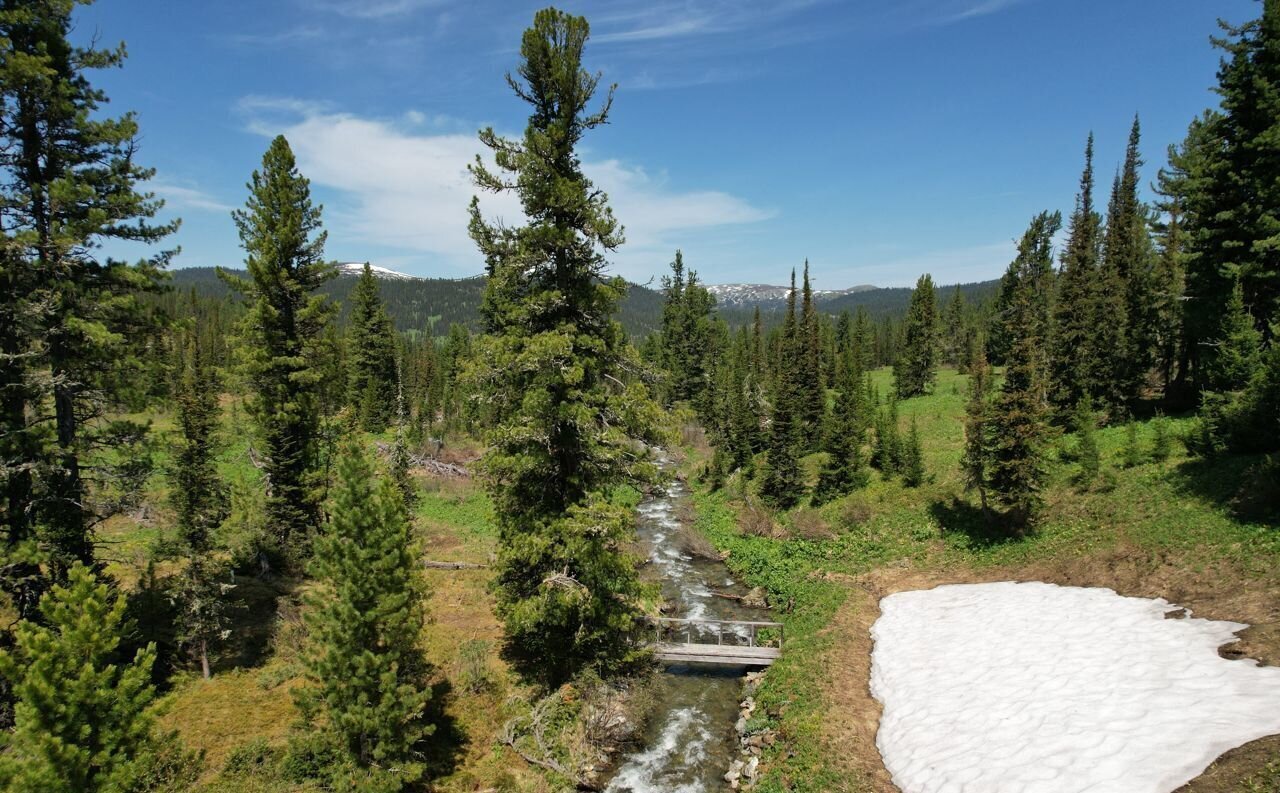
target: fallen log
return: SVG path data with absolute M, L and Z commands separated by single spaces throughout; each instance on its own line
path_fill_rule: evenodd
M 448 569 L 452 570 L 467 569 L 487 569 L 489 565 L 485 564 L 447 561 L 423 560 L 423 567 L 430 569 Z
M 443 477 L 468 478 L 471 474 L 465 467 L 455 464 L 442 461 L 428 455 L 409 452 L 407 456 L 411 469 L 419 469 L 433 475 Z M 381 454 L 386 457 L 390 456 L 394 448 L 392 444 L 380 441 L 375 444 Z

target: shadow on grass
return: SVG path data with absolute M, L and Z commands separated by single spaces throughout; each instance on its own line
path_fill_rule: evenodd
M 938 524 L 944 534 L 960 535 L 966 538 L 970 547 L 983 549 L 1016 543 L 1022 540 L 1023 536 L 1002 523 L 998 515 L 984 512 L 981 507 L 954 496 L 946 501 L 934 501 L 928 507 L 930 515 Z
M 452 774 L 458 767 L 469 742 L 467 737 L 447 710 L 455 698 L 451 681 L 443 680 L 432 686 L 432 696 L 427 706 L 426 719 L 436 727 L 433 733 L 424 743 L 423 750 L 428 779 L 438 779 Z
M 235 586 L 229 590 L 227 597 L 228 635 L 226 641 L 212 649 L 210 660 L 214 673 L 232 669 L 257 667 L 266 663 L 272 652 L 273 639 L 278 630 L 288 630 L 288 626 L 276 621 L 281 599 L 291 597 L 296 584 L 286 579 L 262 579 L 237 575 Z M 121 644 L 121 659 L 132 658 L 138 650 L 154 642 L 158 658 L 152 672 L 153 683 L 163 691 L 168 689 L 170 676 L 178 669 L 198 669 L 198 660 L 181 647 L 178 636 L 179 612 L 177 582 L 172 576 L 162 577 L 151 567 L 142 576 L 137 587 L 127 594 L 127 614 L 134 628 Z
M 1224 454 L 1211 458 L 1192 458 L 1177 465 L 1172 471 L 1171 480 L 1179 493 L 1225 508 L 1234 517 L 1240 520 L 1259 522 L 1280 528 L 1280 484 L 1265 472 L 1266 455 L 1236 455 Z

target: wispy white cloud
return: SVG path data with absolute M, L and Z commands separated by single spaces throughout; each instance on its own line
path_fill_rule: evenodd
M 778 24 L 805 10 L 831 0 L 682 0 L 678 2 L 645 2 L 619 8 L 615 6 L 612 12 L 592 17 L 593 30 L 592 41 L 598 44 L 619 44 L 720 34 L 739 33 L 750 30 L 779 34 Z
M 446 263 L 461 271 L 478 271 L 481 261 L 467 233 L 467 205 L 476 192 L 466 167 L 483 148 L 473 133 L 425 132 L 415 117 L 398 120 L 366 118 L 295 100 L 252 97 L 239 103 L 248 116 L 250 129 L 262 135 L 285 134 L 298 157 L 300 170 L 315 184 L 331 191 L 325 216 L 336 243 L 351 241 Z M 585 160 L 584 172 L 609 195 L 610 204 L 626 229 L 627 243 L 614 259 L 617 270 L 630 277 L 646 277 L 665 262 L 683 235 L 700 229 L 756 223 L 774 215 L 741 198 L 716 190 L 689 190 L 673 187 L 668 176 L 614 159 Z M 480 199 L 486 215 L 512 224 L 522 220 L 521 208 L 513 195 L 485 195 Z
M 450 0 L 301 0 L 304 4 L 316 10 L 326 11 L 350 18 L 375 20 L 399 17 L 423 9 L 445 4 Z
M 301 25 L 273 33 L 252 33 L 236 34 L 225 37 L 224 40 L 239 46 L 283 46 L 315 41 L 325 37 L 326 31 L 318 25 Z
M 1003 10 L 1017 4 L 1022 0 L 985 0 L 958 13 L 953 17 L 957 20 L 960 20 L 989 15 Z
M 206 192 L 194 186 L 179 184 L 162 180 L 152 180 L 146 187 L 165 200 L 167 208 L 197 210 L 224 213 L 228 213 L 235 208 L 231 205 L 223 202 Z

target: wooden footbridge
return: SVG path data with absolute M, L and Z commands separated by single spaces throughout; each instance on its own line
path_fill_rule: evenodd
M 780 656 L 783 639 L 782 623 L 723 620 L 655 618 L 655 658 L 666 663 L 697 663 L 724 666 L 769 666 Z

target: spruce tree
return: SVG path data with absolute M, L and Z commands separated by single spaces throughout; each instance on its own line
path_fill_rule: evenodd
M 150 675 L 157 654 L 153 644 L 139 650 L 131 660 L 121 661 L 120 644 L 131 628 L 125 620 L 126 600 L 97 579 L 88 568 L 76 561 L 68 570 L 66 585 L 56 585 L 40 600 L 41 621 L 22 621 L 16 629 L 13 650 L 0 652 L 0 675 L 10 681 L 16 701 L 13 730 L 0 757 L 0 788 L 17 793 L 44 793 L 48 791 L 111 792 L 136 790 L 156 751 L 151 707 L 155 694 Z
M 329 732 L 349 759 L 372 775 L 407 783 L 419 781 L 423 771 L 418 743 L 434 729 L 424 719 L 424 709 L 431 696 L 418 643 L 424 626 L 423 587 L 418 571 L 418 553 L 412 541 L 400 494 L 391 482 L 377 474 L 365 450 L 352 442 L 341 453 L 329 520 L 317 538 L 309 571 L 318 586 L 307 596 L 308 649 L 304 656 L 307 685 L 296 693 L 297 702 L 310 728 Z
M 1018 530 L 1030 525 L 1038 513 L 1041 502 L 1040 492 L 1045 476 L 1045 444 L 1049 434 L 1043 335 L 1048 328 L 1046 291 L 1049 287 L 1047 276 L 1052 267 L 1052 238 L 1061 225 L 1060 215 L 1046 212 L 1035 217 L 1020 242 L 1017 256 L 1011 270 L 1015 278 L 1005 319 L 1010 345 L 1003 384 L 994 404 L 990 421 L 990 457 L 988 471 L 989 490 L 1011 526 Z
M 804 488 L 802 472 L 799 465 L 800 428 L 798 419 L 799 399 L 796 367 L 783 364 L 775 368 L 774 392 L 771 405 L 764 473 L 760 485 L 760 495 L 765 502 L 776 509 L 788 509 L 798 504 Z M 780 360 L 784 362 L 794 361 L 799 352 L 796 346 L 799 336 L 797 331 L 795 275 L 793 270 L 785 317 L 780 334 Z
M 495 152 L 497 173 L 478 160 L 470 170 L 482 191 L 517 193 L 529 223 L 519 227 L 488 224 L 473 199 L 470 231 L 485 258 L 488 279 L 481 311 L 488 333 L 478 341 L 468 378 L 470 388 L 483 397 L 490 444 L 481 464 L 496 510 L 500 537 L 495 584 L 498 614 L 505 624 L 509 655 L 522 673 L 555 686 L 588 666 L 610 671 L 629 661 L 634 647 L 639 587 L 634 561 L 626 549 L 633 534 L 633 515 L 610 500 L 616 487 L 652 480 L 654 467 L 635 452 L 637 441 L 659 443 L 658 410 L 643 384 L 625 375 L 636 368 L 622 329 L 612 317 L 627 285 L 621 278 L 605 278 L 606 254 L 624 242 L 605 195 L 584 176 L 575 150 L 584 134 L 606 123 L 612 102 L 612 89 L 597 109 L 589 109 L 600 79 L 582 68 L 583 50 L 589 34 L 587 20 L 553 9 L 540 10 L 521 40 L 519 78 L 507 78 L 513 90 L 531 109 L 523 140 L 507 140 L 486 128 L 480 141 Z
M 227 626 L 225 594 L 227 585 L 218 582 L 222 567 L 212 558 L 213 532 L 227 515 L 228 493 L 216 469 L 216 435 L 219 419 L 218 396 L 220 392 L 215 374 L 207 364 L 197 336 L 188 334 L 183 370 L 175 394 L 180 432 L 171 478 L 172 499 L 185 567 L 179 579 L 180 610 L 178 624 L 180 639 L 199 659 L 204 678 L 210 678 L 210 647 L 224 637 Z
M 903 452 L 899 424 L 897 399 L 891 394 L 887 406 L 877 416 L 872 462 L 886 477 L 901 473 L 903 457 Z
M 711 378 L 716 359 L 714 343 L 717 327 L 713 317 L 715 298 L 698 280 L 696 271 L 684 269 L 682 252 L 677 250 L 670 278 L 664 277 L 663 283 L 667 296 L 663 308 L 661 334 L 664 362 L 669 378 L 668 396 L 670 401 L 683 401 L 695 408 L 705 421 L 712 411 Z
M 1245 387 L 1258 369 L 1260 359 L 1262 339 L 1248 310 L 1245 305 L 1243 285 L 1238 279 L 1220 321 L 1219 328 L 1213 343 L 1216 349 L 1215 354 L 1205 363 L 1204 384 L 1215 391 L 1235 391 Z
M 965 442 L 961 463 L 966 488 L 978 490 L 981 505 L 984 513 L 989 510 L 987 495 L 989 480 L 989 468 L 992 456 L 989 422 L 991 417 L 992 372 L 982 347 L 978 346 L 970 371 L 969 394 L 964 422 Z
M 350 380 L 348 401 L 358 415 L 360 425 L 364 430 L 376 433 L 385 430 L 392 420 L 397 392 L 397 371 L 395 330 L 379 292 L 378 279 L 373 275 L 370 263 L 366 263 L 352 293 L 352 308 L 347 355 Z
M 6 472 L 3 509 L 6 551 L 18 554 L 16 576 L 10 578 L 19 609 L 30 610 L 36 591 L 26 548 L 38 538 L 50 560 L 49 572 L 60 581 L 73 561 L 93 564 L 93 526 L 128 504 L 87 483 L 83 463 L 89 454 L 108 450 L 113 470 L 97 469 L 94 476 L 122 494 L 135 496 L 149 470 L 137 449 L 146 425 L 113 417 L 104 397 L 135 381 L 144 364 L 133 341 L 153 335 L 154 315 L 143 307 L 142 294 L 159 290 L 168 252 L 131 265 L 102 255 L 103 244 L 118 242 L 157 243 L 176 228 L 176 223 L 157 225 L 150 222 L 163 203 L 139 189 L 154 173 L 137 163 L 138 125 L 132 113 L 112 118 L 102 112 L 108 96 L 89 80 L 95 70 L 119 68 L 126 58 L 123 44 L 107 49 L 71 44 L 73 1 L 36 0 L 0 7 L 0 173 L 0 198 L 5 206 L 4 251 L 0 263 L 0 338 L 4 391 L 0 447 Z
M 1155 355 L 1167 395 L 1181 390 L 1186 384 L 1190 366 L 1190 351 L 1187 345 L 1184 302 L 1187 286 L 1186 265 L 1188 254 L 1189 194 L 1203 164 L 1201 139 L 1204 126 L 1203 117 L 1193 121 L 1186 139 L 1179 145 L 1170 145 L 1168 149 L 1168 165 L 1157 173 L 1154 231 L 1157 249 L 1155 308 L 1157 335 Z
M 1086 144 L 1084 169 L 1074 211 L 1069 221 L 1068 234 L 1061 258 L 1061 270 L 1054 313 L 1054 330 L 1050 363 L 1050 397 L 1059 411 L 1070 410 L 1084 397 L 1102 393 L 1102 384 L 1096 381 L 1099 375 L 1096 319 L 1100 285 L 1098 264 L 1101 240 L 1101 218 L 1093 209 L 1093 137 L 1091 133 Z
M 321 207 L 311 203 L 309 183 L 297 170 L 295 158 L 284 136 L 274 138 L 263 158 L 262 170 L 254 172 L 248 186 L 250 195 L 245 208 L 233 214 L 247 258 L 248 279 L 219 270 L 220 276 L 245 299 L 248 309 L 240 327 L 244 374 L 252 392 L 248 406 L 256 425 L 268 491 L 267 514 L 275 550 L 295 569 L 306 555 L 307 536 L 319 523 L 322 498 L 319 395 L 324 373 L 316 364 L 316 347 L 333 308 L 316 290 L 334 275 L 334 268 L 322 258 L 326 234 L 321 229 Z
M 1242 283 L 1245 304 L 1253 308 L 1255 322 L 1265 341 L 1270 341 L 1269 321 L 1280 308 L 1280 148 L 1275 142 L 1280 134 L 1280 0 L 1263 0 L 1261 18 L 1240 26 L 1223 25 L 1228 36 L 1213 41 L 1225 53 L 1217 76 L 1222 113 L 1207 115 L 1200 131 L 1206 139 L 1197 152 L 1204 159 L 1188 195 L 1188 237 L 1186 323 L 1192 366 L 1211 368 L 1219 348 L 1207 343 L 1231 299 L 1236 280 Z M 1196 383 L 1202 388 L 1209 386 L 1199 375 Z
M 840 360 L 838 367 L 837 393 L 828 423 L 824 446 L 827 457 L 821 470 L 813 496 L 814 503 L 823 503 L 867 485 L 868 476 L 862 454 L 866 425 L 863 383 L 864 379 L 860 358 L 850 346 Z
M 944 312 L 943 321 L 944 333 L 941 342 L 943 350 L 943 359 L 947 362 L 962 368 L 964 361 L 966 327 L 965 322 L 967 309 L 965 300 L 958 284 L 953 290 L 952 295 Z
M 912 295 L 905 322 L 905 335 L 903 348 L 894 366 L 895 387 L 898 398 L 903 399 L 924 395 L 931 391 L 936 380 L 939 353 L 938 322 L 936 307 L 936 294 L 931 275 L 926 274 L 921 276 Z
M 796 380 L 799 400 L 797 415 L 803 441 L 808 449 L 817 449 L 821 440 L 821 429 L 827 401 L 821 362 L 819 319 L 810 280 L 808 260 L 806 258 L 803 271 L 801 315 L 797 330 L 798 336 L 792 344 L 797 356 L 792 365 L 798 368 Z
M 1154 343 L 1153 249 L 1150 238 L 1149 209 L 1138 198 L 1140 158 L 1140 127 L 1136 117 L 1130 135 L 1124 164 L 1114 183 L 1106 224 L 1095 322 L 1100 335 L 1094 355 L 1098 363 L 1102 399 L 1114 407 L 1125 407 L 1138 396 L 1153 361 L 1151 354 Z

